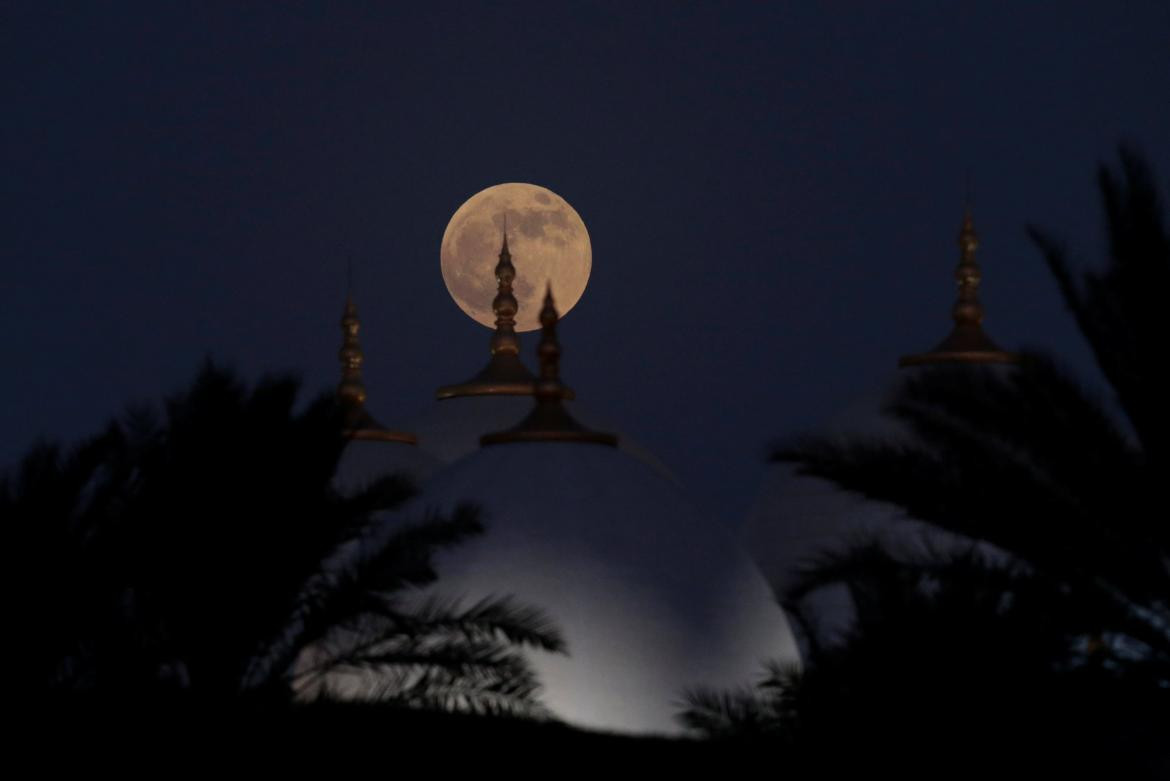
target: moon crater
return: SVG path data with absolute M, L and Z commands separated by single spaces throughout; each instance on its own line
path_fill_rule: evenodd
M 490 187 L 469 198 L 453 215 L 444 233 L 441 245 L 441 271 L 449 293 L 466 315 L 485 326 L 493 329 L 495 318 L 491 305 L 498 289 L 494 275 L 506 220 L 509 248 L 516 271 L 513 292 L 519 304 L 515 325 L 518 331 L 531 331 L 540 327 L 538 317 L 545 286 L 550 283 L 561 316 L 572 309 L 584 292 L 591 270 L 591 246 L 587 230 L 579 215 L 564 199 L 546 188 L 526 183 L 506 183 Z

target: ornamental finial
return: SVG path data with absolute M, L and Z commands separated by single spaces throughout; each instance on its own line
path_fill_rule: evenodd
M 500 252 L 495 270 L 495 277 L 497 281 L 497 293 L 493 301 L 493 311 L 496 315 L 495 330 L 491 342 L 491 351 L 493 355 L 500 352 L 517 354 L 519 350 L 518 338 L 515 331 L 515 316 L 518 310 L 518 303 L 513 293 L 513 284 L 516 274 L 515 268 L 512 263 L 507 241 L 507 233 L 505 228 Z
M 540 377 L 534 386 L 535 405 L 530 414 L 514 428 L 485 435 L 480 439 L 483 446 L 517 442 L 570 442 L 599 444 L 613 447 L 617 445 L 617 436 L 610 434 L 588 430 L 574 419 L 563 405 L 566 389 L 560 381 L 559 365 L 561 349 L 557 334 L 558 315 L 549 282 L 540 316 L 542 331 L 538 352 L 540 363 Z
M 364 355 L 361 348 L 358 334 L 361 326 L 352 295 L 347 293 L 341 324 L 343 335 L 343 342 L 338 354 L 342 367 L 341 380 L 337 388 L 338 400 L 349 409 L 359 409 L 364 406 L 367 396 L 362 377 L 362 366 L 364 362 Z
M 533 395 L 535 378 L 519 357 L 519 338 L 515 329 L 515 318 L 519 305 L 513 293 L 513 283 L 517 275 L 508 246 L 505 215 L 505 229 L 496 267 L 497 293 L 493 301 L 493 310 L 496 316 L 495 327 L 490 343 L 491 357 L 486 367 L 478 374 L 466 382 L 439 388 L 436 396 L 440 400 L 473 395 Z M 562 397 L 572 399 L 574 395 L 571 389 L 561 386 Z
M 899 366 L 906 366 L 952 362 L 975 363 L 1018 363 L 1018 355 L 1001 350 L 985 333 L 982 326 L 984 314 L 978 295 L 982 274 L 975 257 L 979 244 L 968 204 L 958 236 L 960 259 L 954 275 L 958 286 L 957 300 L 952 308 L 953 327 L 951 333 L 937 346 L 929 352 L 901 357 Z
M 342 408 L 344 432 L 348 438 L 401 442 L 409 444 L 417 444 L 417 437 L 413 434 L 387 429 L 375 420 L 365 407 L 367 392 L 363 382 L 362 369 L 364 358 L 358 335 L 361 325 L 352 296 L 352 286 L 350 283 L 342 319 L 343 343 L 339 353 L 342 369 L 342 377 L 337 389 L 337 399 Z

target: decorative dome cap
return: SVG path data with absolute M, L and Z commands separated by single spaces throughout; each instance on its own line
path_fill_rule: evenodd
M 367 392 L 363 382 L 362 369 L 364 358 L 358 335 L 361 325 L 352 296 L 348 293 L 341 323 L 343 334 L 343 343 L 339 353 L 342 369 L 342 377 L 336 392 L 338 401 L 343 410 L 343 434 L 350 439 L 398 442 L 417 445 L 417 438 L 414 434 L 388 429 L 376 421 L 366 408 Z
M 538 350 L 541 375 L 534 388 L 535 406 L 529 415 L 515 427 L 509 430 L 487 434 L 480 439 L 483 446 L 514 442 L 550 441 L 591 443 L 616 447 L 618 441 L 616 435 L 588 430 L 570 415 L 562 403 L 566 389 L 560 380 L 559 365 L 561 350 L 556 332 L 558 315 L 549 283 L 540 316 L 542 335 Z
M 984 312 L 978 297 L 978 288 L 981 281 L 981 271 L 975 259 L 978 242 L 969 208 L 967 208 L 959 235 L 960 261 L 955 273 L 958 289 L 958 298 L 952 310 L 954 325 L 950 334 L 931 351 L 902 357 L 899 362 L 901 367 L 951 362 L 974 363 L 1015 363 L 1019 361 L 1018 355 L 1001 350 L 985 333 L 982 326 Z
M 533 395 L 535 378 L 519 357 L 519 341 L 515 328 L 515 317 L 518 310 L 518 303 L 513 293 L 513 282 L 517 274 L 508 248 L 506 226 L 495 272 L 497 283 L 497 294 L 493 301 L 493 310 L 496 314 L 495 329 L 491 339 L 491 358 L 485 368 L 467 382 L 440 387 L 435 395 L 441 400 L 465 396 L 486 395 Z M 562 386 L 563 397 L 571 399 L 575 396 L 570 389 Z

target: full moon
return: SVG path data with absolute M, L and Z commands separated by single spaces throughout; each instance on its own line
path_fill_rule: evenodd
M 513 293 L 518 303 L 516 331 L 532 331 L 540 327 L 538 318 L 546 285 L 550 283 L 559 314 L 563 316 L 578 302 L 586 287 L 591 269 L 591 243 L 584 224 L 577 212 L 560 196 L 543 187 L 525 183 L 504 183 L 484 189 L 467 200 L 453 215 L 443 235 L 441 246 L 441 270 L 447 289 L 454 300 L 469 317 L 490 328 L 496 327 L 492 304 L 497 292 L 495 271 L 506 222 L 510 255 L 516 271 Z

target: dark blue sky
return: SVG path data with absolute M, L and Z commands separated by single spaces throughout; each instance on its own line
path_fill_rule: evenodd
M 1170 4 L 1159 2 L 1104 3 L 602 4 L 470 4 L 320 3 L 57 4 L 8 2 L 0 12 L 1 97 L 0 280 L 0 463 L 11 463 L 39 436 L 75 439 L 133 400 L 156 399 L 185 385 L 207 353 L 253 377 L 270 370 L 296 370 L 314 391 L 335 383 L 346 256 L 354 256 L 372 408 L 388 424 L 406 421 L 429 406 L 436 386 L 469 377 L 486 359 L 487 331 L 469 321 L 448 297 L 439 273 L 439 241 L 450 214 L 475 191 L 502 181 L 534 181 L 564 196 L 586 220 L 595 251 L 591 286 L 563 326 L 564 372 L 584 405 L 619 422 L 678 472 L 705 507 L 736 515 L 751 500 L 768 440 L 807 427 L 892 377 L 898 355 L 932 346 L 947 330 L 966 172 L 971 172 L 989 330 L 1004 347 L 1045 346 L 1087 372 L 1091 363 L 1023 226 L 1033 221 L 1064 237 L 1086 262 L 1100 259 L 1100 220 L 1093 168 L 1129 139 L 1152 161 L 1163 185 L 1170 180 Z

